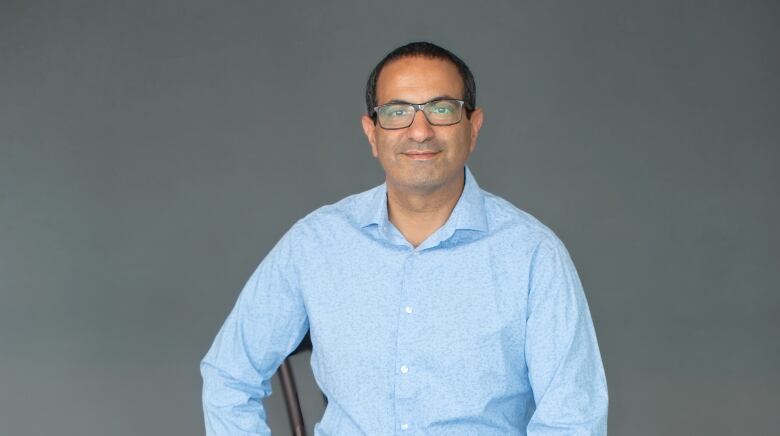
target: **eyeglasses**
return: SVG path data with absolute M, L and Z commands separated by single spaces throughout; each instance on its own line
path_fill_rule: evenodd
M 389 103 L 384 105 L 376 106 L 373 110 L 381 127 L 388 130 L 402 129 L 410 126 L 413 122 L 417 111 L 422 111 L 429 124 L 436 126 L 446 126 L 456 124 L 460 122 L 462 117 L 463 100 L 447 99 L 437 99 L 422 104 L 402 103 Z

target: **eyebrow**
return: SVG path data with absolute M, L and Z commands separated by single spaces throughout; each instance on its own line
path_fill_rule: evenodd
M 419 104 L 424 104 L 432 101 L 441 100 L 458 100 L 457 98 L 447 95 L 440 95 L 429 100 L 425 102 L 419 103 Z M 418 104 L 418 103 L 413 103 L 405 100 L 397 99 L 393 99 L 379 106 L 387 104 Z

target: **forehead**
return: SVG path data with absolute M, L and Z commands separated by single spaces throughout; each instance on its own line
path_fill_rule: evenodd
M 446 60 L 420 57 L 405 57 L 393 61 L 385 65 L 380 74 L 377 81 L 377 104 L 381 105 L 391 100 L 401 100 L 413 103 L 422 103 L 441 96 L 447 96 L 458 99 L 463 98 L 463 82 L 455 65 Z

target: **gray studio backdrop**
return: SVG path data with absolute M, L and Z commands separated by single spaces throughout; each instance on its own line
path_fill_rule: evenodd
M 365 80 L 372 66 L 391 48 L 420 38 L 437 42 L 461 55 L 473 68 L 486 121 L 471 167 L 481 187 L 504 197 L 549 225 L 568 246 L 583 280 L 599 338 L 610 389 L 610 435 L 768 435 L 780 428 L 780 297 L 779 116 L 778 7 L 775 1 L 424 2 L 330 3 L 163 1 L 1 1 L 0 6 L 0 435 L 203 435 L 198 365 L 251 272 L 290 225 L 315 208 L 382 183 L 383 173 L 370 152 L 359 125 Z M 309 369 L 308 354 L 294 358 L 309 430 L 322 414 L 323 402 Z M 277 380 L 267 404 L 274 435 L 289 434 Z

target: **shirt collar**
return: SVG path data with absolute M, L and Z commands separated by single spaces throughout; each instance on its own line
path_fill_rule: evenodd
M 451 234 L 456 230 L 464 229 L 488 232 L 488 227 L 483 194 L 469 168 L 465 164 L 464 169 L 465 182 L 463 191 L 448 220 L 440 230 L 450 230 L 445 233 Z M 374 189 L 361 213 L 359 220 L 361 227 L 366 227 L 370 225 L 378 225 L 380 230 L 385 234 L 389 226 L 387 203 L 387 187 L 385 182 Z

